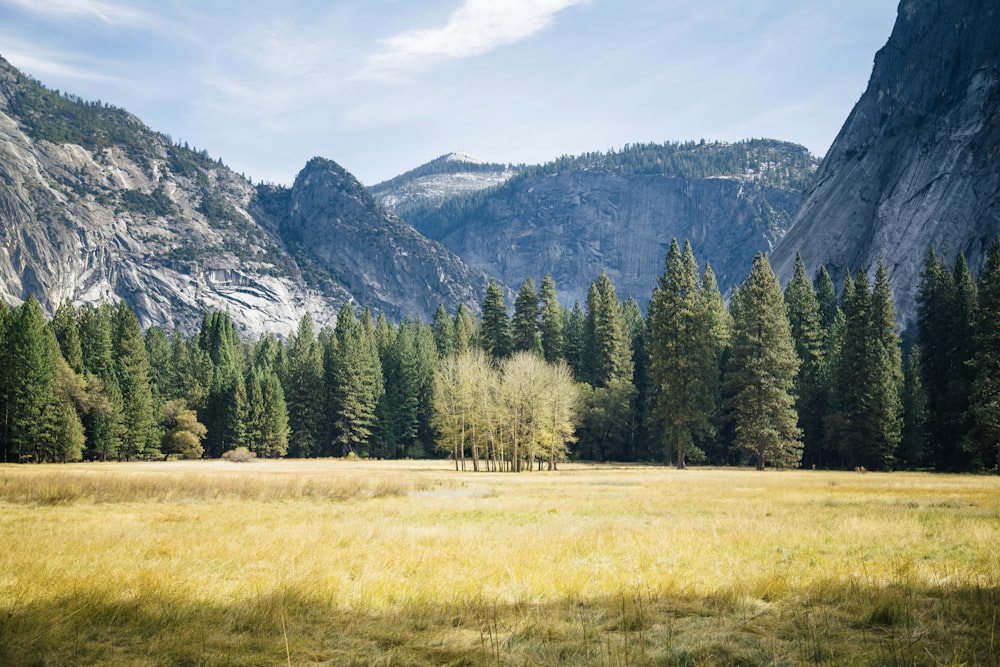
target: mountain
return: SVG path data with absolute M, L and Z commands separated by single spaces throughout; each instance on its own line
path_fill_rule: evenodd
M 387 211 L 355 177 L 331 160 L 313 158 L 298 175 L 291 189 L 262 187 L 259 192 L 260 209 L 253 209 L 259 219 L 265 220 L 296 253 L 296 257 L 306 257 L 328 273 L 337 285 L 343 286 L 359 303 L 379 308 L 391 319 L 401 319 L 408 315 L 419 315 L 429 319 L 440 302 L 453 312 L 460 302 L 475 311 L 489 281 L 483 273 L 473 270 L 441 245 L 427 239 L 393 213 Z
M 520 171 L 523 167 L 485 162 L 465 152 L 454 152 L 443 156 L 394 178 L 371 187 L 369 191 L 392 211 L 405 219 L 422 218 L 428 211 L 432 211 L 453 198 L 500 185 Z
M 408 313 L 429 317 L 439 301 L 453 310 L 460 302 L 475 308 L 486 280 L 438 244 L 428 241 L 374 200 L 356 180 L 331 161 L 313 160 L 290 188 L 255 186 L 203 152 L 177 145 L 123 110 L 50 91 L 0 59 L 0 296 L 13 304 L 33 294 L 49 314 L 65 298 L 77 304 L 124 299 L 146 327 L 153 324 L 190 330 L 198 326 L 206 309 L 227 310 L 246 334 L 289 331 L 307 310 L 321 323 L 331 323 L 343 302 L 359 303 L 398 318 Z
M 847 270 L 854 272 L 860 266 L 871 268 L 882 255 L 894 286 L 900 318 L 904 323 L 913 318 L 919 275 L 930 243 L 950 262 L 962 252 L 975 272 L 982 266 L 986 250 L 1000 230 L 1000 22 L 1000 7 L 992 0 L 902 0 L 892 33 L 886 45 L 876 54 L 868 86 L 841 129 L 803 201 L 790 230 L 771 256 L 776 270 L 785 280 L 791 275 L 796 251 L 812 271 L 825 263 L 838 282 Z
M 522 168 L 503 183 L 410 212 L 406 219 L 424 234 L 443 243 L 468 264 L 515 286 L 528 277 L 554 276 L 563 303 L 584 302 L 590 283 L 602 270 L 607 270 L 622 297 L 632 296 L 644 304 L 650 296 L 672 238 L 691 240 L 699 261 L 710 261 L 724 291 L 746 276 L 754 254 L 761 249 L 769 250 L 784 235 L 804 189 L 815 173 L 817 162 L 802 146 L 768 140 L 727 143 L 648 144 L 627 146 L 621 150 L 563 158 L 541 166 Z

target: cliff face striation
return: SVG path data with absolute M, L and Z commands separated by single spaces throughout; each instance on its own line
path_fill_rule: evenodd
M 120 109 L 51 92 L 0 59 L 0 297 L 14 304 L 33 294 L 49 314 L 65 299 L 77 304 L 124 299 L 144 324 L 193 330 L 206 310 L 227 310 L 247 335 L 289 332 L 307 310 L 321 323 L 332 323 L 341 305 L 351 301 L 398 317 L 409 313 L 429 317 L 439 300 L 454 309 L 459 301 L 473 307 L 485 278 L 468 269 L 441 247 L 427 241 L 382 208 L 344 170 L 328 168 L 337 178 L 324 180 L 309 167 L 293 189 L 256 187 L 204 153 L 177 145 Z
M 771 256 L 776 270 L 784 280 L 791 275 L 797 251 L 811 271 L 825 264 L 838 282 L 847 270 L 854 272 L 862 265 L 870 269 L 882 255 L 895 289 L 901 321 L 905 323 L 915 315 L 915 299 L 922 264 L 931 243 L 949 262 L 962 252 L 975 272 L 982 266 L 986 250 L 1000 230 L 1000 76 L 1000 6 L 989 0 L 902 0 L 891 37 L 876 56 L 869 84 L 834 142 L 804 200 L 790 230 Z
M 697 259 L 710 262 L 724 291 L 746 276 L 755 252 L 771 249 L 784 233 L 806 185 L 815 172 L 816 160 L 802 147 L 775 141 L 755 141 L 732 144 L 682 144 L 629 146 L 619 152 L 590 154 L 526 168 L 497 187 L 448 200 L 436 209 L 425 209 L 409 219 L 420 232 L 439 240 L 469 264 L 515 287 L 528 277 L 537 280 L 550 273 L 557 283 L 560 298 L 566 305 L 585 300 L 591 280 L 606 269 L 622 298 L 631 296 L 643 305 L 650 297 L 672 238 L 691 240 Z

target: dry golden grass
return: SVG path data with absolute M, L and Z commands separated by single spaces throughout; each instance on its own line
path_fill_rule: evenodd
M 501 474 L 455 472 L 446 462 L 278 461 L 247 464 L 216 462 L 0 467 L 0 665 L 593 665 L 1000 664 L 1000 477 L 796 472 L 567 465 L 557 473 Z

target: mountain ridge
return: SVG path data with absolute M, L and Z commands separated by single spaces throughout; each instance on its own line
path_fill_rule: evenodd
M 792 274 L 796 253 L 801 253 L 810 272 L 825 264 L 837 281 L 862 266 L 870 269 L 882 257 L 895 290 L 900 322 L 905 324 L 915 316 L 917 288 L 929 245 L 950 262 L 961 252 L 977 273 L 993 240 L 1000 232 L 1000 127 L 995 120 L 1000 114 L 1000 53 L 995 35 L 1000 34 L 1000 7 L 983 0 L 963 0 L 952 2 L 903 0 L 899 5 L 896 23 L 886 45 L 876 54 L 868 86 L 837 135 L 789 231 L 771 256 L 777 273 L 785 280 Z
M 607 270 L 622 295 L 631 295 L 643 304 L 651 294 L 672 237 L 692 240 L 699 260 L 711 262 L 724 291 L 743 278 L 757 249 L 770 250 L 783 234 L 800 196 L 816 169 L 817 161 L 803 146 L 772 140 L 750 140 L 742 142 L 693 142 L 630 144 L 619 150 L 562 157 L 541 165 L 525 166 L 504 182 L 401 213 L 418 231 L 445 244 L 469 264 L 512 285 L 551 273 L 565 305 L 584 301 L 590 283 L 601 270 Z
M 396 318 L 409 314 L 428 318 L 439 300 L 453 310 L 460 302 L 475 310 L 486 279 L 439 245 L 424 239 L 379 204 L 353 177 L 326 182 L 334 191 L 325 195 L 310 189 L 312 198 L 325 198 L 327 210 L 310 209 L 310 217 L 289 223 L 289 212 L 277 204 L 303 194 L 294 188 L 255 186 L 206 153 L 177 145 L 125 110 L 48 90 L 0 59 L 0 296 L 15 303 L 33 293 L 49 315 L 65 298 L 75 303 L 124 299 L 146 327 L 153 324 L 190 330 L 197 327 L 205 310 L 228 310 L 246 334 L 288 333 L 307 310 L 319 323 L 332 323 L 344 302 L 365 305 Z M 411 286 L 401 279 L 392 291 L 368 288 L 380 270 L 364 260 L 375 253 L 356 231 L 367 227 L 372 239 L 392 229 L 395 251 L 410 257 L 404 268 L 423 279 Z M 327 252 L 320 257 L 307 243 L 295 243 L 296 224 L 325 229 Z M 347 235 L 335 212 L 350 205 L 355 228 Z M 345 239 L 363 244 L 352 248 Z M 339 261 L 351 257 L 350 267 Z

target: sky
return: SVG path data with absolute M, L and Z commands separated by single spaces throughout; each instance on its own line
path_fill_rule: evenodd
M 868 83 L 875 52 L 886 43 L 895 19 L 897 0 L 280 0 L 0 0 L 0 56 L 48 87 L 128 109 L 155 130 L 207 152 L 254 181 L 289 185 L 308 160 L 318 155 L 336 161 L 370 186 L 448 153 L 462 150 L 489 162 L 536 164 L 567 155 L 620 148 L 629 143 L 770 138 L 803 144 L 817 157 L 825 153 Z

